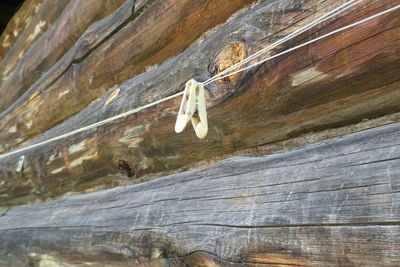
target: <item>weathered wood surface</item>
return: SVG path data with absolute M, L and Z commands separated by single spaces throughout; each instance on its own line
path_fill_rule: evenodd
M 59 0 L 57 1 L 46 1 L 41 5 L 42 17 L 38 14 L 34 17 L 33 30 L 27 29 L 10 50 L 6 57 L 0 63 L 0 73 L 2 73 L 2 79 L 0 87 L 0 112 L 9 106 L 19 97 L 36 81 L 44 74 L 71 48 L 86 29 L 92 24 L 110 14 L 122 4 L 126 0 L 77 0 L 73 1 L 67 0 Z M 52 26 L 51 21 L 55 21 Z M 47 25 L 51 24 L 51 28 Z
M 1 172 L 0 199 L 4 205 L 14 204 L 57 196 L 62 194 L 133 182 L 145 174 L 173 170 L 201 160 L 233 152 L 237 150 L 287 139 L 307 132 L 339 126 L 398 111 L 400 94 L 399 12 L 395 12 L 300 50 L 234 79 L 210 86 L 209 111 L 209 133 L 206 140 L 198 140 L 190 129 L 178 135 L 172 131 L 180 99 L 174 99 L 146 110 L 100 127 L 41 147 L 0 159 L 0 165 L 14 170 L 21 153 L 26 156 L 25 169 L 22 175 L 4 168 Z M 262 2 L 232 19 L 202 41 L 194 45 L 178 56 L 112 89 L 108 93 L 80 113 L 39 137 L 32 144 L 139 106 L 181 90 L 184 82 L 193 77 L 203 80 L 209 76 L 209 69 L 220 66 L 220 61 L 210 65 L 221 52 L 236 47 L 242 47 L 238 43 L 245 42 L 247 53 L 251 53 L 272 39 L 267 38 L 275 31 L 269 23 L 277 26 L 278 20 L 267 21 L 278 12 L 282 21 L 287 21 L 288 17 L 295 17 L 295 21 L 304 19 L 308 14 L 294 8 L 292 3 L 277 2 Z M 363 8 L 357 9 L 314 32 L 310 32 L 298 38 L 294 44 L 319 35 L 386 8 L 396 1 L 387 1 L 383 7 L 381 1 L 370 1 Z M 54 111 L 55 114 L 46 114 L 43 119 L 56 117 L 61 114 Z M 283 25 L 278 31 L 284 31 L 287 25 Z M 267 18 L 261 25 L 260 18 Z
M 36 13 L 40 4 L 41 4 L 43 0 L 26 0 L 14 15 L 7 25 L 3 32 L 0 36 L 0 60 L 2 60 L 9 50 L 14 44 L 18 38 L 25 29 L 31 24 L 32 18 Z
M 239 157 L 226 160 L 204 169 L 182 173 L 138 185 L 122 187 L 91 193 L 65 197 L 56 200 L 34 205 L 16 206 L 3 211 L 0 221 L 0 262 L 6 266 L 44 266 L 49 263 L 100 266 L 263 266 L 267 264 L 279 266 L 398 266 L 400 258 L 400 122 L 388 125 L 261 157 Z
M 15 146 L 45 131 L 79 111 L 101 95 L 109 88 L 139 73 L 145 71 L 146 67 L 163 62 L 167 59 L 180 53 L 201 36 L 204 32 L 225 21 L 234 13 L 255 0 L 236 0 L 232 1 L 220 0 L 204 0 L 195 2 L 188 0 L 183 1 L 169 0 L 147 1 L 142 10 L 138 9 L 140 16 L 129 16 L 111 37 L 108 37 L 82 58 L 71 63 L 71 54 L 60 61 L 61 69 L 53 67 L 50 73 L 45 74 L 45 80 L 35 83 L 38 87 L 31 88 L 15 108 L 2 113 L 0 117 L 0 128 L 5 129 L 15 126 L 19 129 L 10 139 L 9 133 L 5 131 L 1 132 L 0 137 L 6 144 Z M 97 25 L 102 30 L 109 25 Z M 61 105 L 67 98 L 69 105 Z M 119 26 L 122 21 L 118 17 L 116 22 Z M 97 36 L 88 35 L 92 38 Z
M 25 101 L 29 101 L 29 97 L 34 99 L 35 95 L 43 91 L 48 87 L 64 73 L 75 64 L 80 62 L 102 43 L 109 38 L 122 27 L 131 20 L 140 14 L 148 0 L 139 0 L 137 1 L 126 1 L 113 13 L 109 16 L 91 25 L 75 43 L 65 55 L 37 80 L 29 89 L 10 106 L 0 114 L 0 118 L 2 118 L 7 114 L 8 114 Z
M 29 22 L 25 29 L 24 28 L 15 41 L 9 48 L 6 54 L 0 63 L 1 82 L 0 89 L 0 110 L 3 111 L 4 98 L 8 96 L 3 91 L 8 91 L 8 94 L 13 95 L 15 91 L 19 91 L 19 84 L 12 84 L 13 91 L 6 87 L 5 88 L 6 83 L 9 87 L 11 83 L 7 83 L 10 77 L 21 75 L 22 70 L 16 69 L 18 64 L 22 61 L 26 60 L 29 61 L 29 57 L 26 53 L 28 49 L 46 33 L 57 20 L 66 6 L 67 6 L 70 0 L 57 0 L 55 1 L 42 1 L 38 3 L 30 1 L 30 5 L 33 5 L 34 13 L 31 17 L 26 18 Z M 19 20 L 24 18 L 17 15 L 11 20 Z M 57 37 L 53 35 L 53 39 Z M 4 33 L 3 36 L 8 34 Z

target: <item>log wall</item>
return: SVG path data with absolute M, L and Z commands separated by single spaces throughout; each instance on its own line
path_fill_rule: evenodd
M 150 103 L 181 91 L 188 79 L 205 80 L 296 30 L 345 2 L 341 0 L 117 0 L 27 0 L 10 22 L 0 40 L 0 266 L 317 266 L 397 266 L 400 261 L 400 178 L 399 145 L 400 115 L 400 10 L 391 12 L 206 87 L 209 130 L 206 140 L 197 139 L 191 127 L 177 135 L 173 130 L 181 98 L 175 98 L 87 131 L 21 152 L 15 151 Z M 397 0 L 366 0 L 360 4 L 285 43 L 262 57 L 266 57 L 397 5 Z M 22 172 L 15 171 L 22 154 L 25 158 Z
M 66 197 L 40 204 L 19 206 L 3 211 L 0 221 L 0 263 L 6 266 L 83 266 L 253 266 L 398 266 L 400 255 L 400 150 L 399 139 L 400 123 L 396 123 L 261 157 L 235 157 L 203 169 L 177 174 L 139 185 L 120 187 L 103 191 Z
M 23 174 L 2 170 L 3 183 L 0 187 L 4 203 L 18 203 L 57 196 L 72 191 L 81 191 L 136 182 L 145 175 L 175 170 L 212 157 L 229 154 L 239 150 L 289 139 L 306 133 L 343 126 L 399 111 L 399 39 L 399 10 L 298 50 L 231 79 L 208 86 L 208 107 L 210 130 L 206 140 L 198 140 L 190 129 L 178 135 L 172 131 L 180 99 L 177 98 L 86 132 L 24 152 L 1 158 L 0 163 L 10 169 L 14 169 L 21 154 L 27 157 Z M 118 62 L 125 62 L 121 71 L 131 69 L 134 74 L 147 64 L 127 65 L 125 60 L 140 60 L 140 56 L 126 56 L 129 51 L 128 44 L 145 49 L 151 47 L 137 42 L 152 39 L 157 46 L 161 39 L 150 36 L 138 26 L 142 23 L 152 28 L 156 22 L 145 23 L 165 9 L 160 4 L 144 5 L 143 12 L 98 46 L 78 63 L 70 65 L 60 78 L 48 88 L 21 102 L 1 119 L 3 151 L 7 151 L 25 139 L 41 133 L 31 144 L 68 132 L 180 91 L 187 80 L 194 77 L 203 80 L 276 39 L 278 34 L 284 35 L 338 5 L 337 1 L 327 2 L 313 10 L 316 1 L 294 2 L 264 1 L 245 9 L 192 45 L 180 54 L 167 60 L 163 63 L 110 88 L 86 108 L 81 108 L 117 80 L 109 77 L 111 72 L 102 67 L 94 76 L 85 74 L 92 73 L 105 62 L 115 59 L 116 64 L 108 64 L 110 68 L 118 69 Z M 300 43 L 395 5 L 396 1 L 368 1 L 368 5 L 356 8 L 293 40 L 290 45 Z M 207 2 L 192 7 L 184 16 L 174 20 L 177 32 L 170 41 L 181 46 L 172 51 L 168 45 L 152 56 L 145 56 L 146 60 L 169 51 L 173 54 L 183 47 L 179 39 L 185 28 L 200 32 L 200 29 L 181 25 L 191 16 L 207 10 Z M 120 41 L 134 25 L 139 32 L 126 42 Z M 81 111 L 46 132 L 47 128 L 73 113 L 74 109 Z M 102 48 L 107 47 L 111 57 L 106 60 L 107 55 Z M 60 83 L 73 83 L 75 87 L 64 86 Z M 89 64 L 82 71 L 78 71 L 84 64 Z M 288 48 L 288 43 L 276 51 Z M 260 17 L 268 19 L 260 24 Z M 92 83 L 96 90 L 92 90 L 88 83 Z M 111 42 L 118 42 L 117 49 Z M 67 74 L 71 69 L 75 74 Z

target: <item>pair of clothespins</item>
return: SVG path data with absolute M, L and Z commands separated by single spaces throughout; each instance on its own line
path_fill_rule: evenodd
M 186 84 L 178 115 L 175 126 L 175 131 L 178 133 L 182 132 L 185 128 L 190 119 L 196 134 L 199 139 L 203 139 L 207 135 L 208 129 L 206 107 L 205 96 L 205 92 L 203 83 L 198 82 L 192 79 L 186 83 Z

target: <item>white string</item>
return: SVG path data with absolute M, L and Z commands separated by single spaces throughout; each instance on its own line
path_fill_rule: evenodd
M 0 158 L 2 158 L 33 148 L 52 142 L 58 140 L 68 137 L 87 130 L 103 125 L 107 123 L 127 116 L 161 103 L 179 96 L 183 95 L 183 91 L 175 94 L 140 107 L 136 108 L 106 119 L 92 124 L 75 130 L 53 138 L 28 146 L 17 149 L 7 153 L 1 154 Z M 326 34 L 302 44 L 284 51 L 280 53 L 270 57 L 266 58 L 247 67 L 217 78 L 213 79 L 212 82 L 232 75 L 246 70 L 263 63 L 274 58 L 310 44 L 327 37 L 355 26 L 377 17 L 393 11 L 399 9 L 400 5 L 391 8 L 356 22 Z
M 332 11 L 328 12 L 317 19 L 297 30 L 288 35 L 274 43 L 271 44 L 261 50 L 250 56 L 235 64 L 223 71 L 210 78 L 204 82 L 204 86 L 217 80 L 219 80 L 218 77 L 223 75 L 233 70 L 238 67 L 243 65 L 252 60 L 273 49 L 289 40 L 294 38 L 315 26 L 333 17 L 350 8 L 359 3 L 365 0 L 351 0 L 332 10 Z
M 389 9 L 378 13 L 374 15 L 361 20 L 333 31 L 311 40 L 297 46 L 291 48 L 279 53 L 264 59 L 251 65 L 246 67 L 230 73 L 226 75 L 213 79 L 212 82 L 223 79 L 229 76 L 239 73 L 266 62 L 267 61 L 288 53 L 303 47 L 335 34 L 345 30 L 356 26 L 370 20 L 387 13 L 391 12 L 400 8 L 400 4 L 396 6 Z
M 17 149 L 7 153 L 3 154 L 0 155 L 0 158 L 18 153 L 33 148 L 52 142 L 58 140 L 71 136 L 76 134 L 108 123 L 109 122 L 122 118 L 135 113 L 163 102 L 169 100 L 178 96 L 183 95 L 183 91 L 178 93 L 159 100 L 137 108 L 125 112 L 98 122 L 89 125 L 75 130 L 53 138 L 28 146 Z

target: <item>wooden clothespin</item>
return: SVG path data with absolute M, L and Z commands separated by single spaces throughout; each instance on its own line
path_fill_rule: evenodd
M 203 83 L 198 82 L 192 79 L 186 83 L 186 84 L 183 96 L 175 126 L 176 133 L 182 132 L 185 128 L 190 119 L 193 126 L 197 136 L 199 139 L 203 139 L 207 135 L 208 129 L 204 87 Z

